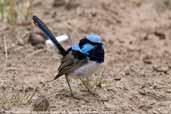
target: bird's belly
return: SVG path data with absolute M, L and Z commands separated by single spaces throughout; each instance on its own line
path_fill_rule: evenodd
M 72 75 L 77 77 L 82 76 L 89 76 L 93 74 L 91 73 L 93 73 L 102 65 L 98 63 L 93 61 L 91 61 L 81 67 L 75 70 L 72 74 Z

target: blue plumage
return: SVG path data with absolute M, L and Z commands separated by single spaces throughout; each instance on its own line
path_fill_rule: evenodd
M 102 43 L 102 40 L 100 36 L 95 34 L 90 34 L 92 35 L 89 35 L 85 38 L 92 42 L 97 43 Z
M 40 29 L 44 34 L 45 36 L 51 40 L 56 47 L 57 48 L 58 48 L 60 54 L 64 56 L 65 56 L 66 52 L 66 51 L 56 39 L 54 35 L 52 33 L 44 23 L 44 22 L 40 20 L 37 16 L 33 16 L 32 18 L 34 22 Z
M 92 45 L 87 43 L 88 44 L 83 45 L 81 49 L 82 51 L 82 53 L 89 55 L 89 53 L 87 53 L 96 47 Z
M 73 45 L 72 48 L 73 51 L 78 51 L 82 53 L 83 54 L 88 55 L 88 52 L 92 50 L 92 49 L 96 47 L 92 45 L 87 43 L 88 44 L 84 44 L 81 49 L 80 46 L 77 44 Z
M 78 53 L 74 53 L 78 55 L 79 54 L 80 56 L 84 56 L 83 55 L 89 58 L 89 60 L 92 60 L 97 62 L 100 63 L 104 62 L 104 46 L 102 42 L 101 37 L 97 35 L 89 35 L 87 39 L 87 37 L 83 39 L 78 43 L 80 44 L 76 44 L 71 47 L 72 48 L 68 50 L 70 51 L 71 50 L 75 52 L 75 51 Z M 93 39 L 90 39 L 91 38 Z

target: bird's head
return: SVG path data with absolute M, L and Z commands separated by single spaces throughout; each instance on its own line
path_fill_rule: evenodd
M 86 37 L 80 40 L 81 41 L 77 44 L 72 45 L 70 49 L 69 48 L 68 52 L 72 50 L 72 52 L 77 53 L 76 55 L 81 55 L 80 59 L 81 58 L 82 58 L 82 55 L 84 59 L 84 57 L 88 57 L 90 60 L 97 61 L 99 63 L 105 62 L 104 61 L 104 54 L 105 54 L 104 50 L 104 46 L 102 40 L 100 36 L 95 34 L 90 34 L 92 35 L 89 35 Z
M 100 45 L 101 46 L 103 47 L 102 38 L 98 35 L 94 34 L 90 34 L 92 35 L 89 35 L 84 38 L 80 40 L 79 44 L 76 44 L 71 47 L 72 49 L 72 50 L 81 52 L 85 54 L 90 51 L 94 48 Z
M 92 35 L 88 35 L 86 38 L 87 40 L 93 43 L 100 44 L 102 44 L 102 39 L 99 35 L 95 34 L 90 34 Z

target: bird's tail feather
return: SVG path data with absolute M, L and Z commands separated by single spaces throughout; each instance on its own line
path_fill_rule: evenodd
M 58 74 L 57 74 L 53 80 L 55 80 L 60 77 L 63 76 Z
M 66 52 L 66 51 L 58 41 L 57 41 L 55 37 L 52 33 L 44 23 L 44 22 L 37 17 L 38 16 L 33 16 L 32 18 L 34 22 L 34 24 L 38 26 L 39 28 L 45 35 L 47 37 L 51 40 L 56 47 L 57 49 L 58 47 L 59 53 L 63 56 L 65 56 Z

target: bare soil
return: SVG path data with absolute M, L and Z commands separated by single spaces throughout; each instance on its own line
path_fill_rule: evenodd
M 81 99 L 77 100 L 69 96 L 69 90 L 64 77 L 52 82 L 46 82 L 49 80 L 53 79 L 57 72 L 57 68 L 60 63 L 60 57 L 54 51 L 48 51 L 46 47 L 39 49 L 37 49 L 29 43 L 27 42 L 30 32 L 34 29 L 31 25 L 25 26 L 17 26 L 13 28 L 1 22 L 0 35 L 0 91 L 0 113 L 15 112 L 27 112 L 31 113 L 34 103 L 39 96 L 43 96 L 47 98 L 49 102 L 49 111 L 72 113 L 75 111 L 81 113 L 88 112 L 104 113 L 103 110 L 110 114 L 171 114 L 171 12 L 171 0 L 85 0 L 72 0 L 63 2 L 63 0 L 34 0 L 33 5 L 33 14 L 38 16 L 46 22 L 55 35 L 70 34 L 74 42 L 78 42 L 80 38 L 91 33 L 96 33 L 102 36 L 105 44 L 105 58 L 104 69 L 102 73 L 102 78 L 95 87 L 95 91 L 98 95 L 98 97 L 88 93 L 79 80 L 72 80 L 72 85 L 75 95 Z M 66 49 L 69 45 L 65 45 Z

